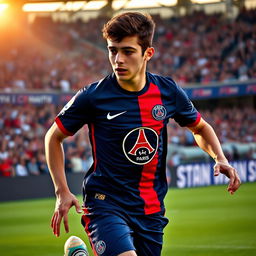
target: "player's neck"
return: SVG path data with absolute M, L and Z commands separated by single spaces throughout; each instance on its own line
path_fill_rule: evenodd
M 142 90 L 146 84 L 146 74 L 144 71 L 144 74 L 139 76 L 137 76 L 131 79 L 127 80 L 117 79 L 118 82 L 121 87 L 125 90 L 133 92 L 138 92 Z

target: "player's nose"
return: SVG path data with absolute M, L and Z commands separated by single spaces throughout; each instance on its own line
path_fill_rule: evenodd
M 119 64 L 124 62 L 122 54 L 118 53 L 117 53 L 115 57 L 115 63 Z

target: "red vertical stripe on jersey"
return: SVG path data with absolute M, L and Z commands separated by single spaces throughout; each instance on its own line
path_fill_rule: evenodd
M 155 174 L 157 169 L 158 159 L 158 151 L 152 160 L 148 163 L 143 166 L 141 178 L 139 185 L 140 196 L 144 199 L 145 204 L 144 208 L 145 214 L 150 214 L 158 212 L 161 210 L 160 205 L 160 201 L 159 201 L 157 193 L 154 188 Z M 147 127 L 154 129 L 159 136 L 163 125 L 163 121 L 159 121 L 154 119 L 152 115 L 152 110 L 155 105 L 163 105 L 162 103 L 161 94 L 159 88 L 155 85 L 151 83 L 147 92 L 144 94 L 138 97 L 139 104 L 142 123 L 142 126 Z
M 94 171 L 96 170 L 97 162 L 96 152 L 96 148 L 95 135 L 94 126 L 95 125 L 91 124 L 91 135 L 92 149 L 93 153 L 94 165 Z

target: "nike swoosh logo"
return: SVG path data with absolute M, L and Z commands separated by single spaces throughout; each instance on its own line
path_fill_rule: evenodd
M 110 112 L 107 114 L 107 119 L 110 120 L 111 120 L 127 112 L 128 111 L 126 111 L 113 115 L 111 115 Z

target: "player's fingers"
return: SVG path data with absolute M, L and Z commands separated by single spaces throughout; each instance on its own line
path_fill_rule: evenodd
M 235 172 L 234 177 L 235 175 L 234 181 L 232 186 L 230 186 L 229 191 L 231 194 L 235 194 L 233 193 L 240 187 L 241 183 L 241 181 L 238 175 L 236 170 L 233 172 Z
M 68 214 L 65 214 L 63 217 L 64 225 L 66 233 L 70 232 L 69 231 L 68 218 Z
M 55 227 L 54 226 L 55 218 L 56 218 L 56 214 L 54 213 L 51 219 L 51 228 Z
M 58 212 L 57 217 L 55 222 L 54 231 L 55 236 L 59 237 L 58 236 L 60 235 L 60 227 L 63 215 Z
M 236 179 L 238 187 L 241 185 L 241 180 L 239 176 L 237 170 L 236 173 Z
M 56 224 L 58 216 L 58 214 L 56 211 L 54 219 L 52 224 L 53 234 L 56 235 Z
M 230 194 L 233 194 L 234 192 L 234 188 L 236 176 L 237 174 L 235 169 L 234 168 L 230 168 L 228 171 L 228 174 L 230 179 L 228 187 L 228 192 L 229 190 Z
M 238 175 L 239 174 L 236 174 L 236 178 L 234 184 L 234 192 L 240 187 L 241 183 L 241 181 Z
M 82 213 L 82 210 L 78 200 L 75 200 L 74 203 L 75 209 L 76 207 L 76 212 L 78 213 Z
M 55 212 L 53 216 L 51 225 L 52 229 L 54 235 L 56 235 L 56 225 L 58 217 L 58 212 Z
M 214 166 L 214 176 L 218 176 L 220 173 L 220 166 L 217 162 Z
M 58 212 L 55 212 L 52 218 L 51 226 L 53 234 L 56 235 L 56 226 L 58 218 Z

